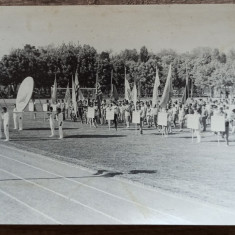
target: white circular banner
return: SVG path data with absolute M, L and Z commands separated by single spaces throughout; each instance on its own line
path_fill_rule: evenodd
M 28 77 L 24 79 L 19 88 L 16 100 L 16 108 L 18 112 L 22 112 L 28 104 L 32 96 L 33 91 L 34 87 L 34 81 L 32 77 Z

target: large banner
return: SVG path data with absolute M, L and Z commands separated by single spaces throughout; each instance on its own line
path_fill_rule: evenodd
M 30 112 L 34 112 L 35 111 L 34 108 L 34 103 L 30 102 L 28 107 Z
M 32 77 L 28 77 L 24 79 L 20 86 L 17 94 L 16 103 L 16 108 L 18 112 L 20 112 L 24 111 L 24 110 L 28 104 L 32 96 L 33 91 L 34 87 L 34 81 Z
M 216 132 L 224 132 L 225 130 L 225 117 L 223 116 L 212 116 L 211 119 L 211 131 Z
M 48 104 L 43 104 L 43 111 L 46 112 L 48 111 Z
M 139 124 L 140 122 L 140 113 L 136 111 L 133 111 L 132 116 L 132 123 Z
M 94 118 L 95 116 L 95 112 L 94 108 L 90 107 L 88 107 L 87 118 Z
M 200 127 L 199 116 L 196 116 L 192 114 L 188 114 L 187 117 L 187 128 L 188 128 L 196 130 L 200 129 Z
M 230 104 L 229 109 L 231 112 L 234 108 L 235 110 L 235 105 L 231 105 Z
M 167 113 L 161 112 L 159 112 L 158 117 L 158 122 L 157 120 L 158 125 L 163 126 L 167 126 Z
M 106 120 L 114 120 L 114 110 L 110 109 L 112 110 L 108 109 L 106 111 Z

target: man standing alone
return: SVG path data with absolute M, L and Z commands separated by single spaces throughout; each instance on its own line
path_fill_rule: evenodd
M 61 112 L 61 108 L 58 108 L 57 111 L 57 119 L 59 127 L 59 137 L 60 135 L 59 139 L 63 139 L 63 128 L 62 130 L 63 126 L 63 113 Z

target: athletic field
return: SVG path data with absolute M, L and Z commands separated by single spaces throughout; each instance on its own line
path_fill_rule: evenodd
M 235 209 L 235 204 L 234 200 L 235 196 L 235 173 L 234 168 L 235 160 L 234 156 L 235 150 L 235 136 L 230 136 L 230 146 L 226 147 L 224 140 L 221 137 L 219 145 L 215 134 L 209 131 L 202 134 L 202 141 L 200 144 L 196 143 L 196 138 L 192 144 L 191 132 L 185 128 L 182 133 L 177 129 L 173 129 L 173 133 L 166 137 L 162 136 L 155 128 L 144 128 L 144 134 L 140 135 L 133 124 L 128 130 L 120 123 L 117 132 L 114 128 L 108 129 L 107 125 L 96 128 L 77 122 L 65 121 L 64 126 L 65 139 L 59 141 L 57 136 L 49 139 L 50 131 L 48 121 L 43 121 L 43 114 L 37 114 L 35 121 L 32 114 L 25 113 L 24 118 L 24 130 L 20 132 L 11 128 L 10 135 L 11 140 L 7 145 L 31 151 L 89 168 L 106 177 L 120 177 L 152 187 L 183 196 L 215 205 L 224 207 L 228 209 Z

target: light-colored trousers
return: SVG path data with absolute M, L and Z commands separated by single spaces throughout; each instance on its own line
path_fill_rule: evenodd
M 21 112 L 18 117 L 19 125 L 19 130 L 23 130 L 23 115 Z
M 60 138 L 63 138 L 63 122 L 62 125 L 59 125 L 59 134 Z
M 200 141 L 201 143 L 201 135 L 200 130 L 194 130 L 194 134 L 196 135 L 197 139 L 198 144 Z
M 50 120 L 50 124 L 51 134 L 52 135 L 54 136 L 55 134 L 55 130 L 54 132 L 55 126 L 54 122 Z
M 13 114 L 14 128 L 15 129 L 19 128 L 18 127 L 18 126 L 17 123 L 18 125 L 17 120 L 17 115 L 15 114 Z
M 62 126 L 59 126 L 59 134 L 60 138 L 63 138 L 63 130 Z
M 7 140 L 9 140 L 9 124 L 4 124 L 4 133 Z

